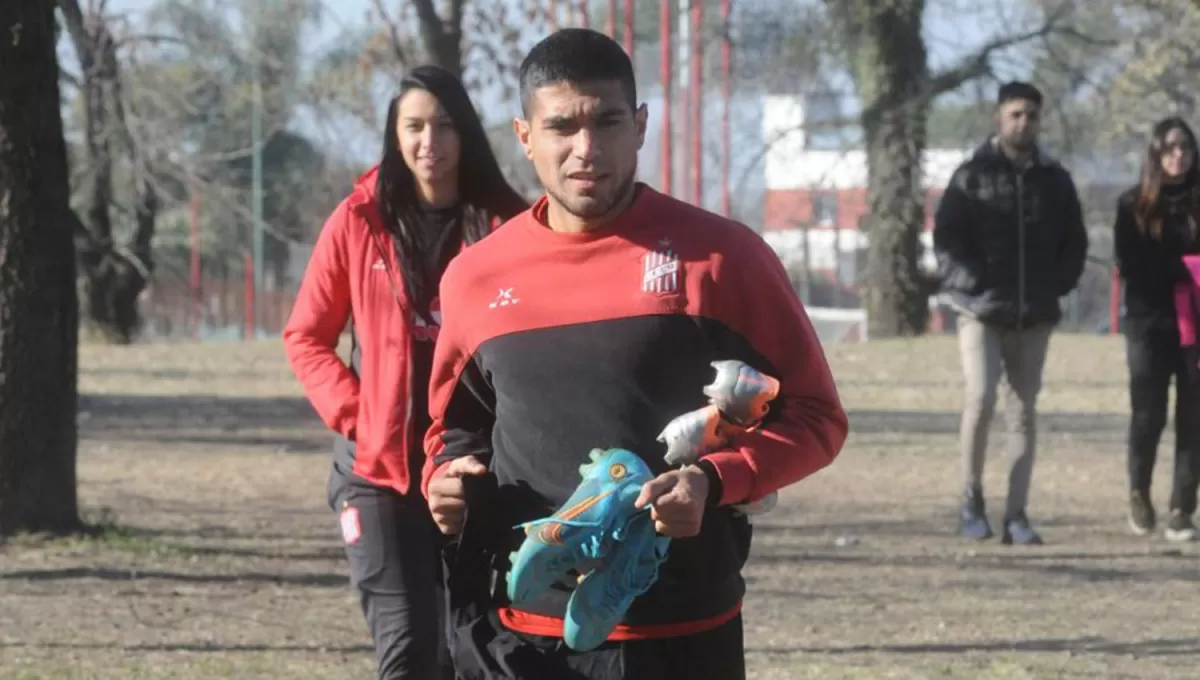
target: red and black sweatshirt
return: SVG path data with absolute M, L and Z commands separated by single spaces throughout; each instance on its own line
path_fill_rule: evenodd
M 762 426 L 708 456 L 721 481 L 722 498 L 707 510 L 698 537 L 673 541 L 656 585 L 636 601 L 612 638 L 675 636 L 718 625 L 738 612 L 745 588 L 740 572 L 749 553 L 750 527 L 725 506 L 758 499 L 828 466 L 843 446 L 849 426 L 819 340 L 776 254 L 750 229 L 639 185 L 634 203 L 620 218 L 596 231 L 563 234 L 547 228 L 545 198 L 452 261 L 441 283 L 443 324 L 436 349 L 429 397 L 433 424 L 426 437 L 425 492 L 435 470 L 456 458 L 473 455 L 488 465 L 498 484 L 498 526 L 507 527 L 552 514 L 580 484 L 579 467 L 593 448 L 623 447 L 641 455 L 656 474 L 666 471 L 665 447 L 655 439 L 672 418 L 707 404 L 702 387 L 713 379 L 713 360 L 738 359 L 781 380 L 781 391 Z M 500 617 L 508 627 L 534 634 L 561 635 L 561 619 L 570 592 L 558 591 L 533 611 L 516 611 L 499 601 Z M 503 555 L 518 548 L 524 534 L 514 528 L 495 549 Z

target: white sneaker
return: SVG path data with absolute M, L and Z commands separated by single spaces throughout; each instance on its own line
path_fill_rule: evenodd
M 1180 510 L 1173 510 L 1169 521 L 1165 531 L 1165 539 L 1172 542 L 1189 542 L 1197 539 L 1197 531 L 1190 516 L 1184 515 Z

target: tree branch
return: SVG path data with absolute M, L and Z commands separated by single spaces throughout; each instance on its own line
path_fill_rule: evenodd
M 463 19 L 466 0 L 453 0 L 450 4 L 450 25 L 461 29 Z
M 989 74 L 992 55 L 996 52 L 1040 37 L 1044 37 L 1054 32 L 1056 27 L 1054 21 L 1048 21 L 1037 29 L 1022 33 L 1001 37 L 994 39 L 960 61 L 958 65 L 930 77 L 923 92 L 923 97 L 928 100 L 958 88 L 968 81 Z
M 461 23 L 449 24 L 440 17 L 435 8 L 432 0 L 410 0 L 416 12 L 425 52 L 431 57 L 433 62 L 459 75 L 462 68 L 460 50 L 460 39 Z M 462 4 L 460 0 L 455 0 L 451 9 L 459 12 L 455 17 L 461 20 Z
M 399 64 L 403 67 L 407 66 L 408 60 L 401 40 L 398 26 L 391 18 L 384 5 L 384 0 L 373 0 L 374 8 L 380 15 L 381 19 L 387 27 L 390 40 L 390 45 L 393 55 Z
M 991 58 L 996 52 L 1040 38 L 1045 38 L 1051 35 L 1062 35 L 1097 47 L 1114 46 L 1114 41 L 1087 36 L 1066 22 L 1073 9 L 1071 0 L 1065 0 L 1047 12 L 1041 25 L 1029 31 L 996 37 L 971 54 L 961 59 L 958 65 L 930 77 L 924 90 L 924 99 L 928 101 L 946 92 L 956 89 L 968 81 L 991 73 Z
M 83 15 L 77 0 L 59 0 L 58 5 L 63 13 L 70 37 L 85 76 L 93 67 L 93 61 L 91 51 L 88 47 L 90 38 L 86 29 Z
M 60 77 L 69 84 L 78 89 L 82 87 L 82 81 L 79 77 L 68 71 L 64 68 L 60 67 Z
M 193 42 L 178 36 L 159 34 L 131 34 L 117 38 L 113 38 L 114 46 L 119 49 L 128 45 L 139 43 L 162 44 L 170 44 L 195 49 L 199 46 Z

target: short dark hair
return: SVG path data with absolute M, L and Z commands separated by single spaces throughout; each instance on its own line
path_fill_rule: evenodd
M 532 48 L 521 64 L 519 77 L 521 101 L 524 113 L 528 116 L 531 94 L 538 88 L 559 83 L 580 84 L 590 82 L 613 80 L 619 81 L 632 109 L 637 107 L 636 84 L 631 60 L 622 47 L 615 41 L 602 33 L 590 29 L 576 28 L 564 28 L 546 37 Z
M 1039 107 L 1043 105 L 1043 96 L 1041 91 L 1035 86 L 1029 83 L 1021 81 L 1011 81 L 1003 84 L 999 89 L 996 106 L 1000 106 L 1011 100 L 1026 100 L 1031 102 Z

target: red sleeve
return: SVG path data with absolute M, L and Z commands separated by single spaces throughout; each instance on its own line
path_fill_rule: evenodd
M 422 473 L 421 492 L 428 498 L 428 485 L 437 470 L 457 458 L 473 456 L 486 465 L 490 463 L 492 451 L 491 439 L 495 416 L 495 397 L 493 389 L 473 355 L 475 349 L 470 346 L 463 325 L 466 320 L 462 311 L 460 287 L 456 283 L 455 271 L 461 264 L 460 260 L 451 263 L 442 280 L 439 293 L 441 302 L 442 322 L 435 348 L 429 392 L 431 424 L 424 440 L 426 458 Z
M 457 384 L 460 367 L 464 360 L 458 344 L 448 331 L 447 322 L 447 303 L 446 290 L 444 285 L 439 294 L 442 306 L 442 323 L 436 343 L 431 375 L 428 400 L 431 419 L 431 423 L 425 434 L 424 449 L 426 456 L 422 469 L 421 492 L 427 499 L 429 485 L 438 468 L 443 465 L 448 465 L 449 461 L 439 462 L 445 448 L 443 437 L 446 431 L 446 408 Z
M 830 369 L 816 333 L 778 257 L 759 236 L 742 227 L 745 231 L 736 249 L 726 252 L 714 271 L 715 312 L 767 362 L 780 382 L 780 393 L 762 427 L 733 439 L 727 449 L 704 456 L 714 465 L 723 487 L 721 505 L 754 501 L 802 479 L 830 464 L 840 451 L 848 435 L 848 419 L 839 398 Z
M 309 400 L 326 425 L 349 439 L 354 441 L 359 398 L 359 382 L 336 352 L 338 340 L 350 316 L 351 309 L 346 238 L 347 224 L 351 217 L 347 203 L 343 202 L 333 213 L 321 230 L 304 274 L 293 309 L 282 335 L 287 357 Z

